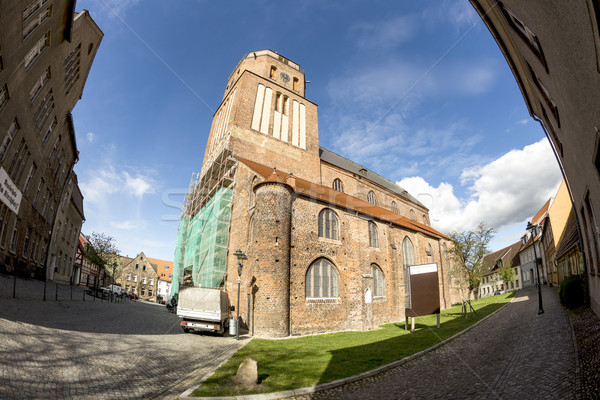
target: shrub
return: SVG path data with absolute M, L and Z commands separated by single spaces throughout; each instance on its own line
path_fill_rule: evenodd
M 584 304 L 584 282 L 580 276 L 576 275 L 577 276 L 570 276 L 566 278 L 561 282 L 560 287 L 559 296 L 561 303 L 565 305 L 567 308 L 571 309 L 585 305 Z

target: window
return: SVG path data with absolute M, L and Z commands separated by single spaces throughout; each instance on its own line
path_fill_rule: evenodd
M 17 237 L 18 229 L 18 219 L 15 219 L 12 235 L 10 243 L 9 251 L 13 253 L 15 252 L 16 246 Z
M 142 279 L 142 284 L 146 284 L 147 281 L 145 276 L 143 276 Z
M 24 59 L 24 64 L 26 71 L 30 67 L 43 50 L 50 45 L 50 30 L 46 33 L 36 42 L 32 48 L 26 55 Z
M 135 268 L 136 270 L 139 269 L 139 264 L 136 264 Z
M 33 102 L 37 97 L 41 91 L 45 86 L 51 77 L 50 68 L 49 66 L 48 69 L 44 71 L 40 77 L 36 82 L 33 87 L 30 91 L 30 102 Z
M 28 258 L 28 251 L 31 234 L 32 229 L 30 228 L 32 227 L 27 227 L 24 244 L 23 253 L 23 258 Z
M 339 275 L 336 268 L 328 259 L 320 258 L 314 262 L 309 268 L 306 275 L 306 298 L 339 298 Z
M 377 200 L 373 191 L 369 191 L 367 197 L 367 201 L 372 204 L 375 205 L 377 205 Z
M 271 66 L 269 78 L 275 80 L 276 78 L 276 74 L 277 68 L 275 66 Z
M 423 214 L 422 217 L 423 220 L 423 224 L 427 225 L 429 224 L 429 220 L 426 214 Z
M 154 278 L 150 278 L 149 281 L 149 285 L 154 285 Z
M 559 128 L 561 126 L 559 114 L 557 106 L 551 98 L 549 93 L 547 89 L 541 82 L 532 68 L 529 64 L 527 64 L 534 83 L 540 92 L 543 99 L 553 115 L 556 121 Z
M 426 253 L 429 259 L 429 261 L 432 261 L 433 257 L 433 252 L 431 244 L 428 244 L 427 248 Z
M 413 209 L 411 209 L 409 213 L 410 217 L 411 220 L 416 221 L 416 215 Z
M 10 97 L 8 91 L 7 87 L 5 84 L 4 86 L 0 91 L 0 111 L 3 107 L 8 101 Z
M 378 248 L 378 235 L 377 228 L 375 223 L 371 221 L 370 220 L 368 225 L 369 233 L 369 243 L 370 247 Z
M 0 161 L 2 161 L 5 157 L 9 147 L 17 132 L 19 128 L 19 126 L 16 119 L 15 118 L 7 130 L 7 134 L 4 139 L 0 148 Z
M 399 214 L 399 212 L 397 204 L 395 201 L 392 201 L 391 206 L 391 211 L 397 214 Z
M 444 242 L 442 245 L 442 246 L 444 261 L 444 265 L 445 265 L 448 272 L 448 278 L 449 286 L 453 285 L 452 284 L 452 278 L 450 272 L 450 267 L 448 264 L 448 257 L 447 246 Z
M 371 264 L 373 280 L 373 297 L 379 297 L 384 296 L 384 287 L 383 274 L 381 268 L 376 264 Z
M 131 273 L 127 273 L 127 276 L 126 278 L 129 282 L 131 279 Z
M 319 237 L 330 239 L 339 240 L 339 220 L 337 216 L 333 210 L 326 208 L 321 211 L 319 215 L 318 222 L 318 229 Z
M 409 238 L 405 237 L 402 247 L 403 259 L 404 275 L 405 297 L 405 306 L 409 309 L 411 306 L 410 287 L 410 272 L 409 267 L 414 265 L 413 245 Z
M 169 279 L 171 280 L 173 276 L 172 274 L 169 274 Z
M 153 296 L 153 290 L 151 289 L 148 290 L 148 295 L 151 296 Z
M 165 274 L 163 273 L 161 273 L 161 278 L 165 276 Z
M 28 193 L 31 181 L 36 172 L 37 168 L 34 162 L 30 167 L 25 183 L 23 187 L 23 194 L 27 194 Z
M 299 91 L 299 79 L 295 77 L 293 79 L 293 90 L 297 92 Z
M 169 267 L 167 266 L 169 265 L 165 265 L 164 268 L 165 271 L 167 271 Z
M 333 189 L 339 192 L 344 193 L 344 190 L 342 181 L 340 179 L 336 178 L 337 179 L 334 179 L 332 186 Z
M 133 282 L 137 282 L 137 274 L 134 274 L 133 277 Z
M 145 294 L 145 288 L 141 288 L 141 295 L 144 296 Z
M 282 99 L 283 97 L 281 93 L 277 92 L 276 94 L 275 107 L 275 111 L 280 112 L 281 112 L 282 108 Z
M 283 96 L 283 109 L 282 111 L 284 115 L 289 115 L 289 97 L 287 96 Z
M 544 66 L 548 73 L 547 63 L 539 41 L 537 37 L 512 11 L 507 8 L 499 1 L 498 3 L 506 19 L 512 27 Z
M 144 266 L 142 267 L 143 271 L 146 271 L 146 265 L 142 265 Z

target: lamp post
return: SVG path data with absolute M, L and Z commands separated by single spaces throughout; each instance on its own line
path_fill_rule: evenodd
M 542 302 L 541 286 L 540 279 L 539 269 L 537 259 L 537 253 L 535 247 L 535 237 L 534 232 L 535 226 L 530 223 L 532 222 L 528 222 L 527 227 L 526 229 L 531 232 L 532 238 L 532 243 L 534 251 L 534 255 L 535 259 L 534 260 L 536 268 L 537 278 L 538 293 L 539 303 L 539 308 L 538 315 L 543 314 L 544 312 Z
M 236 340 L 239 340 L 239 313 L 240 291 L 241 277 L 243 265 L 242 261 L 247 260 L 247 256 L 238 248 L 234 254 L 238 260 L 238 282 L 237 301 L 237 305 L 236 310 L 237 314 L 236 319 Z

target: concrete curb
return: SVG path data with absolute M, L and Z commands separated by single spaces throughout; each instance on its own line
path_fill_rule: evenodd
M 386 365 L 364 372 L 360 374 L 311 387 L 308 387 L 286 391 L 240 396 L 216 397 L 194 397 L 190 394 L 210 377 L 214 374 L 214 371 L 203 377 L 198 383 L 181 394 L 179 398 L 183 400 L 267 400 L 273 400 L 282 399 L 311 394 L 320 391 L 330 389 L 370 377 L 407 363 L 426 354 L 435 350 L 462 335 L 468 332 L 501 310 L 508 304 L 512 303 L 518 295 L 518 292 L 512 299 L 497 310 L 482 319 L 464 330 L 426 349 L 412 355 Z M 216 368 L 218 369 L 225 361 Z

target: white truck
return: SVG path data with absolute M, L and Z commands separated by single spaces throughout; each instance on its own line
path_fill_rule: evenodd
M 179 292 L 177 306 L 177 315 L 181 318 L 180 325 L 186 333 L 190 331 L 210 331 L 222 334 L 225 332 L 229 324 L 230 303 L 227 293 L 219 289 L 196 287 L 182 287 Z

